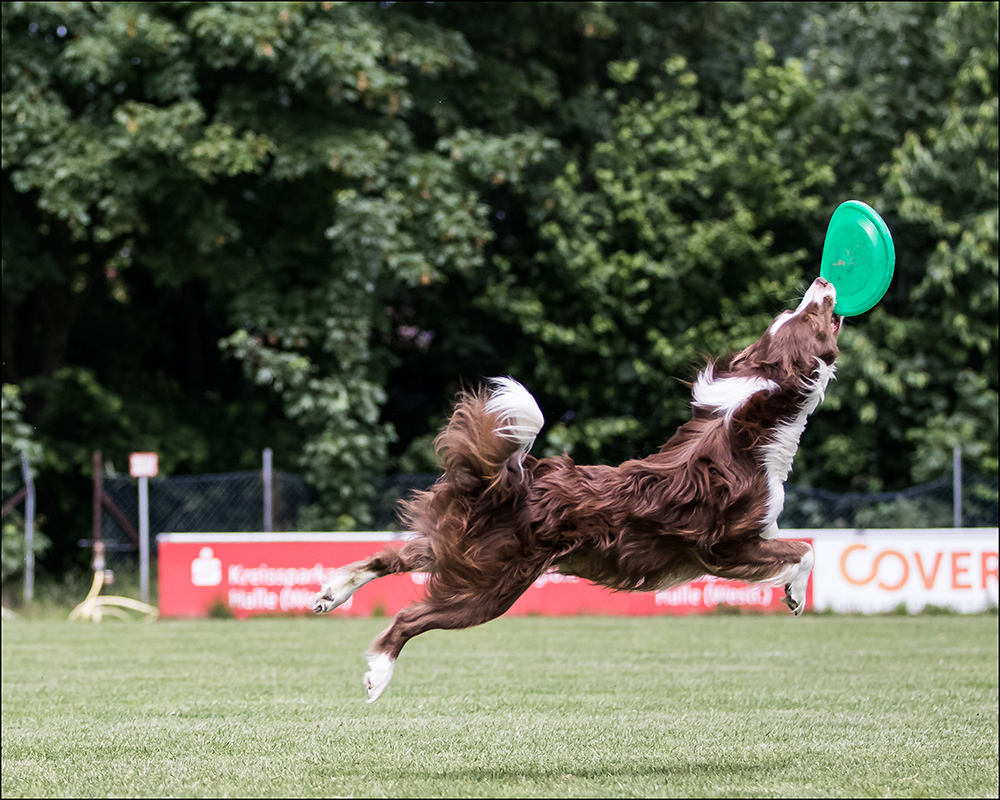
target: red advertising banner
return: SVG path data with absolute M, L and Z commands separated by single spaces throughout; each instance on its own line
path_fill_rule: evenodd
M 258 533 L 186 533 L 158 535 L 159 605 L 161 617 L 205 617 L 217 609 L 241 618 L 253 615 L 311 614 L 313 598 L 333 570 L 371 555 L 387 546 L 398 546 L 404 540 L 385 533 L 306 533 L 284 534 Z M 710 577 L 659 592 L 613 592 L 580 579 L 553 572 L 542 575 L 507 613 L 515 615 L 552 615 L 599 614 L 608 615 L 705 614 L 727 606 L 749 612 L 786 611 L 783 588 L 725 580 Z M 424 574 L 394 575 L 369 583 L 332 614 L 345 616 L 391 615 L 420 598 Z M 807 589 L 807 608 L 812 606 L 812 581 Z

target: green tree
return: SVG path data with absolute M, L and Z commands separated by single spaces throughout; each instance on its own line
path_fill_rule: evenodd
M 537 391 L 551 423 L 541 445 L 586 459 L 613 460 L 657 447 L 687 415 L 688 381 L 704 357 L 748 342 L 816 274 L 827 220 L 838 203 L 856 196 L 882 211 L 897 241 L 897 276 L 884 302 L 843 331 L 840 378 L 810 429 L 794 478 L 835 488 L 897 487 L 941 470 L 952 444 L 961 443 L 976 469 L 997 471 L 996 3 L 119 3 L 6 2 L 2 22 L 3 379 L 18 387 L 39 444 L 48 532 L 69 546 L 88 524 L 90 450 L 101 449 L 118 465 L 132 449 L 158 449 L 165 473 L 256 467 L 262 447 L 273 446 L 281 467 L 305 472 L 319 495 L 308 525 L 364 525 L 373 478 L 387 470 L 433 468 L 430 441 L 459 383 L 510 372 Z
M 541 205 L 548 210 L 539 228 L 544 243 L 538 255 L 521 263 L 501 259 L 484 301 L 496 312 L 517 320 L 532 346 L 523 361 L 544 392 L 573 414 L 549 433 L 551 450 L 570 448 L 582 458 L 601 458 L 614 440 L 664 440 L 687 414 L 690 393 L 675 380 L 692 378 L 705 353 L 718 353 L 756 338 L 776 310 L 801 285 L 810 232 L 821 220 L 819 190 L 833 182 L 832 172 L 823 160 L 825 131 L 807 115 L 816 91 L 797 62 L 775 65 L 771 49 L 761 45 L 758 65 L 746 71 L 745 101 L 729 104 L 717 115 L 704 115 L 697 77 L 679 56 L 667 62 L 650 99 L 619 102 L 619 89 L 608 89 L 606 102 L 617 109 L 608 139 L 597 144 L 582 167 L 571 161 Z M 610 73 L 626 85 L 635 74 L 635 62 L 611 63 Z
M 898 370 L 907 392 L 922 389 L 923 401 L 912 418 L 906 439 L 915 446 L 912 475 L 919 480 L 938 474 L 947 467 L 953 446 L 961 446 L 967 459 L 987 472 L 997 472 L 998 404 L 997 346 L 998 272 L 998 178 L 997 17 L 995 5 L 951 7 L 938 19 L 935 32 L 950 62 L 958 67 L 951 72 L 950 91 L 932 124 L 920 131 L 908 130 L 886 170 L 886 199 L 897 207 L 903 235 L 922 243 L 923 269 L 910 294 L 906 317 L 897 323 L 912 344 L 907 348 L 912 354 Z
M 796 479 L 853 489 L 898 487 L 939 474 L 949 463 L 952 444 L 961 444 L 972 467 L 997 471 L 996 128 L 997 5 L 875 4 L 799 4 L 784 17 L 773 7 L 733 10 L 682 70 L 677 56 L 666 60 L 670 84 L 652 70 L 647 47 L 640 57 L 609 63 L 608 76 L 620 86 L 601 95 L 612 114 L 605 138 L 584 151 L 535 203 L 543 243 L 535 250 L 496 261 L 504 277 L 494 283 L 489 304 L 533 334 L 534 348 L 520 364 L 543 384 L 564 422 L 550 430 L 550 450 L 573 448 L 583 458 L 617 458 L 657 444 L 686 413 L 684 392 L 670 378 L 691 377 L 701 351 L 717 354 L 759 334 L 766 316 L 786 304 L 817 271 L 826 223 L 836 204 L 855 196 L 882 210 L 895 234 L 898 254 L 895 283 L 880 307 L 849 325 L 842 338 L 841 373 L 797 463 Z M 725 23 L 757 28 L 762 41 L 748 65 L 745 49 L 734 45 L 728 71 L 703 57 L 735 39 Z M 633 38 L 650 20 L 630 29 L 624 10 L 615 20 L 621 38 Z
M 277 438 L 321 492 L 315 525 L 363 523 L 371 478 L 383 469 L 394 427 L 381 418 L 390 355 L 382 343 L 395 332 L 386 304 L 402 289 L 424 286 L 481 267 L 492 234 L 478 185 L 512 183 L 545 151 L 545 139 L 529 128 L 494 136 L 445 119 L 430 138 L 420 131 L 440 111 L 427 86 L 439 74 L 463 75 L 475 66 L 462 35 L 376 4 L 290 3 L 187 4 L 183 3 L 6 3 L 3 18 L 4 377 L 23 386 L 49 452 L 49 468 L 70 478 L 89 471 L 89 450 L 98 446 L 121 464 L 130 448 L 160 449 L 165 471 L 253 464 L 261 447 Z M 250 382 L 234 379 L 222 356 L 241 361 Z

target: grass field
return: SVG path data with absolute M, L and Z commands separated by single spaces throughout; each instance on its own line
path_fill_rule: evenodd
M 996 615 L 977 616 L 614 618 L 504 618 L 470 631 L 428 633 L 407 645 L 388 692 L 374 705 L 364 703 L 362 650 L 387 621 L 320 618 L 73 624 L 60 621 L 5 620 L 2 629 L 2 796 L 40 796 L 603 797 L 997 797 L 998 782 L 998 624 Z

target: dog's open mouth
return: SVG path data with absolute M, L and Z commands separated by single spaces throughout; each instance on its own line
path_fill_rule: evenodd
M 837 315 L 832 315 L 832 326 L 834 334 L 837 335 L 839 334 L 842 324 L 844 317 Z

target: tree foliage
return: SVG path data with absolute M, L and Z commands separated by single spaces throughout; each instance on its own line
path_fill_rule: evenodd
M 940 472 L 956 443 L 981 470 L 997 470 L 997 3 L 844 3 L 162 3 L 3 3 L 2 42 L 3 378 L 20 389 L 40 452 L 41 503 L 66 543 L 85 525 L 90 450 L 101 449 L 120 465 L 131 449 L 158 449 L 165 472 L 246 469 L 271 445 L 285 468 L 305 471 L 319 495 L 310 525 L 364 525 L 372 478 L 384 472 L 431 468 L 430 440 L 454 389 L 489 374 L 512 373 L 537 391 L 549 419 L 541 449 L 608 461 L 655 447 L 685 419 L 688 381 L 704 356 L 745 344 L 816 275 L 827 219 L 842 200 L 860 198 L 883 212 L 897 244 L 897 276 L 884 302 L 844 330 L 840 378 L 811 430 L 794 478 L 837 488 L 890 488 Z
M 35 465 L 41 453 L 41 447 L 34 438 L 32 429 L 23 419 L 24 408 L 17 386 L 3 384 L 0 405 L 0 430 L 2 437 L 0 448 L 0 471 L 3 499 L 5 503 L 15 497 L 18 490 L 24 487 L 24 476 L 21 458 L 26 456 L 32 480 L 37 472 Z M 10 512 L 2 521 L 2 540 L 0 544 L 0 576 L 5 579 L 12 575 L 19 573 L 24 564 L 27 547 L 25 536 L 25 519 L 19 508 Z M 36 518 L 33 545 L 33 550 L 38 554 L 43 553 L 51 542 L 38 528 L 38 521 Z

